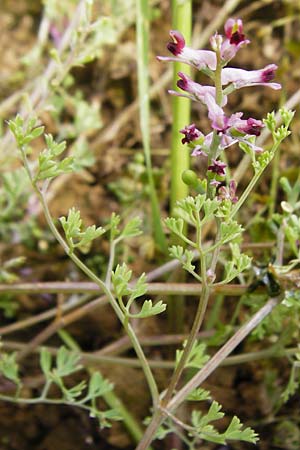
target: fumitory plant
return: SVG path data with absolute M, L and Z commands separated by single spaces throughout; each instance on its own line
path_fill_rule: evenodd
M 181 91 L 169 91 L 173 95 L 180 95 L 206 106 L 211 129 L 206 135 L 193 123 L 178 131 L 183 135 L 182 141 L 191 151 L 193 156 L 201 158 L 205 175 L 201 177 L 189 169 L 182 177 L 195 193 L 177 203 L 176 216 L 165 219 L 166 227 L 183 243 L 170 246 L 170 255 L 181 262 L 183 268 L 201 284 L 201 293 L 193 324 L 188 337 L 183 346 L 176 354 L 175 368 L 165 392 L 159 392 L 157 383 L 131 321 L 156 315 L 163 312 L 167 306 L 160 300 L 154 303 L 149 299 L 140 302 L 147 292 L 146 276 L 142 274 L 137 280 L 132 280 L 132 272 L 125 263 L 117 262 L 116 248 L 123 240 L 140 235 L 140 219 L 134 218 L 121 227 L 120 217 L 114 214 L 106 227 L 84 226 L 79 211 L 73 208 L 56 224 L 48 208 L 46 193 L 52 179 L 63 173 L 73 171 L 76 166 L 73 156 L 64 157 L 65 143 L 56 143 L 52 136 L 45 135 L 46 148 L 40 153 L 37 161 L 31 160 L 30 143 L 45 132 L 35 119 L 25 121 L 19 116 L 8 124 L 15 137 L 25 169 L 35 192 L 41 203 L 50 229 L 74 264 L 104 292 L 130 340 L 144 372 L 152 398 L 152 417 L 145 420 L 148 426 L 136 450 L 146 450 L 154 439 L 163 439 L 169 432 L 176 432 L 189 449 L 195 449 L 203 440 L 223 444 L 231 440 L 240 440 L 255 443 L 259 437 L 251 428 L 243 426 L 235 415 L 221 432 L 213 424 L 224 416 L 219 403 L 200 385 L 256 326 L 266 317 L 283 298 L 282 292 L 271 298 L 211 357 L 207 354 L 205 344 L 197 341 L 197 335 L 204 319 L 208 303 L 215 288 L 229 283 L 250 267 L 251 258 L 240 250 L 243 228 L 237 220 L 237 214 L 281 143 L 288 135 L 293 113 L 284 109 L 280 110 L 282 125 L 277 128 L 274 113 L 270 113 L 265 120 L 244 117 L 243 112 L 228 113 L 226 107 L 229 95 L 239 89 L 259 85 L 278 90 L 281 84 L 273 82 L 277 66 L 271 64 L 262 69 L 251 71 L 227 66 L 239 50 L 249 44 L 249 40 L 244 36 L 242 20 L 229 19 L 225 25 L 225 36 L 216 33 L 211 39 L 211 50 L 195 50 L 186 46 L 184 38 L 179 31 L 170 31 L 171 42 L 166 46 L 173 56 L 159 56 L 160 61 L 179 61 L 191 66 L 211 80 L 209 85 L 199 84 L 180 71 L 177 85 Z M 44 392 L 32 402 L 43 401 L 72 404 L 84 407 L 105 426 L 107 421 L 118 417 L 115 411 L 102 412 L 97 409 L 96 400 L 113 387 L 101 376 L 93 375 L 89 382 L 67 390 L 62 377 L 79 369 L 78 361 L 61 350 L 57 357 L 55 368 L 50 354 L 43 350 L 41 357 L 41 366 L 46 379 Z M 251 157 L 253 174 L 249 183 L 241 193 L 234 178 L 228 177 L 224 151 L 231 151 L 234 144 Z M 87 252 L 93 240 L 109 234 L 110 253 L 106 275 L 103 280 L 89 269 L 79 255 L 80 251 Z M 16 401 L 27 402 L 21 397 L 22 387 L 15 359 L 4 354 L 0 369 L 17 387 Z M 205 413 L 197 409 L 192 411 L 190 420 L 184 423 L 176 414 L 176 410 L 185 401 L 202 402 L 208 405 Z M 264 149 L 255 142 L 263 127 L 268 127 L 274 142 L 270 148 Z M 50 384 L 56 384 L 62 392 L 62 399 L 48 398 Z M 195 374 L 184 383 L 183 371 L 193 368 Z M 209 240 L 205 239 L 209 229 Z

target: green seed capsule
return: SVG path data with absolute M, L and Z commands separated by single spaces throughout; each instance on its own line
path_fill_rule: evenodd
M 199 180 L 196 174 L 193 170 L 187 169 L 189 170 L 185 170 L 182 174 L 182 180 L 186 185 L 194 187 L 198 186 Z

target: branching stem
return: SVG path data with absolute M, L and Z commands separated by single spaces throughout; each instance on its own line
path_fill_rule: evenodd
M 55 225 L 49 210 L 47 202 L 45 197 L 45 193 L 41 191 L 34 181 L 29 165 L 25 149 L 21 149 L 21 153 L 25 169 L 26 169 L 34 190 L 42 206 L 47 223 L 54 236 L 62 247 L 65 252 L 80 270 L 84 273 L 94 282 L 100 287 L 107 297 L 113 309 L 123 326 L 125 322 L 125 316 L 108 286 L 90 270 L 77 256 L 73 251 L 71 251 L 68 245 L 59 232 Z M 157 385 L 147 360 L 137 337 L 133 329 L 130 324 L 126 324 L 126 331 L 130 339 L 138 357 L 140 359 L 143 370 L 148 383 L 152 398 L 153 405 L 157 404 L 159 396 Z

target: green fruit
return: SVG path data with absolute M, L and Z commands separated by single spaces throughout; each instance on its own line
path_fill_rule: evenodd
M 199 180 L 196 174 L 193 170 L 189 169 L 187 170 L 185 170 L 182 174 L 182 180 L 186 185 L 194 187 L 198 186 Z

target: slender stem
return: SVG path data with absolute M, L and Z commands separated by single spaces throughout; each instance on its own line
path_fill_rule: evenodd
M 111 286 L 111 276 L 114 264 L 115 256 L 116 241 L 114 239 L 110 244 L 110 251 L 108 264 L 106 274 L 105 283 L 106 285 L 110 290 Z
M 47 380 L 41 393 L 40 398 L 45 400 L 47 396 L 49 390 L 52 383 L 51 381 Z
M 208 300 L 210 293 L 209 286 L 204 286 L 199 302 L 194 322 L 190 333 L 187 341 L 184 348 L 182 356 L 175 370 L 165 395 L 162 401 L 163 406 L 167 405 L 176 387 L 184 368 L 189 356 L 194 343 L 197 338 L 198 332 L 203 320 L 207 305 Z
M 79 269 L 84 273 L 101 288 L 108 298 L 110 303 L 120 322 L 124 325 L 125 317 L 122 311 L 112 293 L 102 280 L 95 275 L 70 249 L 67 243 L 62 237 L 56 227 L 51 216 L 44 194 L 37 186 L 34 181 L 33 178 L 24 149 L 21 149 L 21 153 L 25 168 L 31 181 L 33 187 L 42 205 L 47 223 L 54 236 L 60 244 L 66 253 Z M 153 404 L 156 405 L 159 397 L 158 389 L 153 375 L 138 339 L 133 329 L 129 323 L 126 330 L 138 357 L 140 359 L 144 373 L 148 383 L 152 398 Z
M 272 165 L 272 174 L 270 192 L 269 209 L 268 214 L 268 218 L 271 219 L 274 213 L 276 205 L 277 194 L 278 184 L 278 180 L 280 173 L 279 167 L 280 161 L 280 149 L 278 149 L 273 160 Z
M 200 257 L 200 265 L 202 284 L 202 290 L 195 318 L 188 338 L 183 350 L 183 352 L 178 364 L 174 372 L 162 402 L 162 407 L 168 404 L 178 383 L 197 337 L 200 328 L 203 321 L 210 293 L 210 289 L 207 283 L 206 260 L 202 250 L 201 222 L 199 216 L 196 217 L 197 225 L 197 235 L 196 242 Z
M 90 415 L 91 413 L 91 407 L 83 404 L 78 403 L 80 402 L 75 403 L 71 401 L 67 401 L 67 400 L 63 398 L 59 399 L 55 399 L 45 398 L 41 396 L 34 398 L 29 398 L 13 397 L 2 394 L 0 394 L 0 400 L 2 400 L 6 402 L 22 404 L 27 405 L 31 405 L 35 404 L 44 403 L 54 405 L 65 405 L 73 407 L 76 405 L 78 407 L 84 410 L 89 412 Z
M 221 78 L 222 70 L 222 63 L 220 51 L 219 49 L 216 53 L 217 62 L 214 81 L 215 81 L 216 99 L 216 103 L 221 106 L 223 94 Z M 208 166 L 212 164 L 213 160 L 217 158 L 219 151 L 220 139 L 215 129 L 213 132 L 213 137 L 208 156 Z M 208 183 L 207 188 L 207 194 L 210 199 L 214 198 L 215 194 L 215 187 L 210 184 L 213 179 L 213 174 L 209 171 L 207 171 L 207 179 Z
M 70 253 L 69 249 L 67 245 L 60 235 L 54 224 L 49 212 L 48 206 L 42 194 L 40 199 L 43 205 L 44 210 L 47 222 L 55 236 L 59 242 L 64 242 L 64 248 L 66 252 L 75 264 L 92 280 L 102 288 L 121 323 L 124 324 L 125 318 L 123 313 L 112 294 L 110 290 L 106 287 L 105 283 L 94 274 L 74 253 Z M 157 386 L 151 370 L 137 337 L 133 329 L 129 323 L 128 325 L 126 331 L 141 362 L 151 392 L 153 403 L 156 404 L 159 396 Z
M 215 77 L 214 82 L 215 80 L 216 98 L 216 103 L 219 105 L 221 105 L 223 96 L 222 87 L 221 74 L 222 76 L 222 62 L 220 50 L 219 48 L 216 52 L 217 63 L 215 73 Z
M 229 218 L 233 218 L 247 199 L 248 198 L 250 193 L 259 179 L 261 175 L 263 172 L 262 168 L 261 170 L 260 170 L 256 173 L 247 186 L 238 200 L 238 201 L 233 207 Z
M 230 218 L 233 218 L 247 199 L 250 193 L 264 171 L 266 167 L 263 167 L 255 173 L 249 184 L 243 192 L 237 203 L 236 203 L 232 209 L 230 216 Z M 272 151 L 272 155 L 274 156 L 279 146 L 280 142 L 277 142 L 273 147 L 271 151 Z
M 220 218 L 215 218 L 217 226 L 217 232 L 215 240 L 216 245 L 213 253 L 210 268 L 211 273 L 214 274 L 216 270 L 216 267 L 220 251 L 221 247 L 220 243 L 221 233 L 221 222 Z
M 145 432 L 143 438 L 138 445 L 135 450 L 147 450 L 152 441 L 155 439 L 155 434 L 162 421 L 164 415 L 162 410 L 161 409 L 157 409 L 153 416 L 151 421 Z
M 278 304 L 281 299 L 279 298 L 271 298 L 254 316 L 235 333 L 194 377 L 181 389 L 177 393 L 164 408 L 170 412 L 174 410 L 185 400 L 188 395 L 206 379 L 244 339 L 274 308 Z M 135 450 L 146 450 L 151 443 L 160 424 L 163 420 L 163 412 L 159 409 L 154 416 L 145 433 L 143 439 Z
M 192 391 L 200 385 L 225 359 L 252 331 L 277 305 L 281 299 L 279 298 L 271 298 L 256 314 L 233 335 L 219 350 L 197 374 L 176 394 L 166 407 L 167 409 L 171 411 L 178 407 Z

